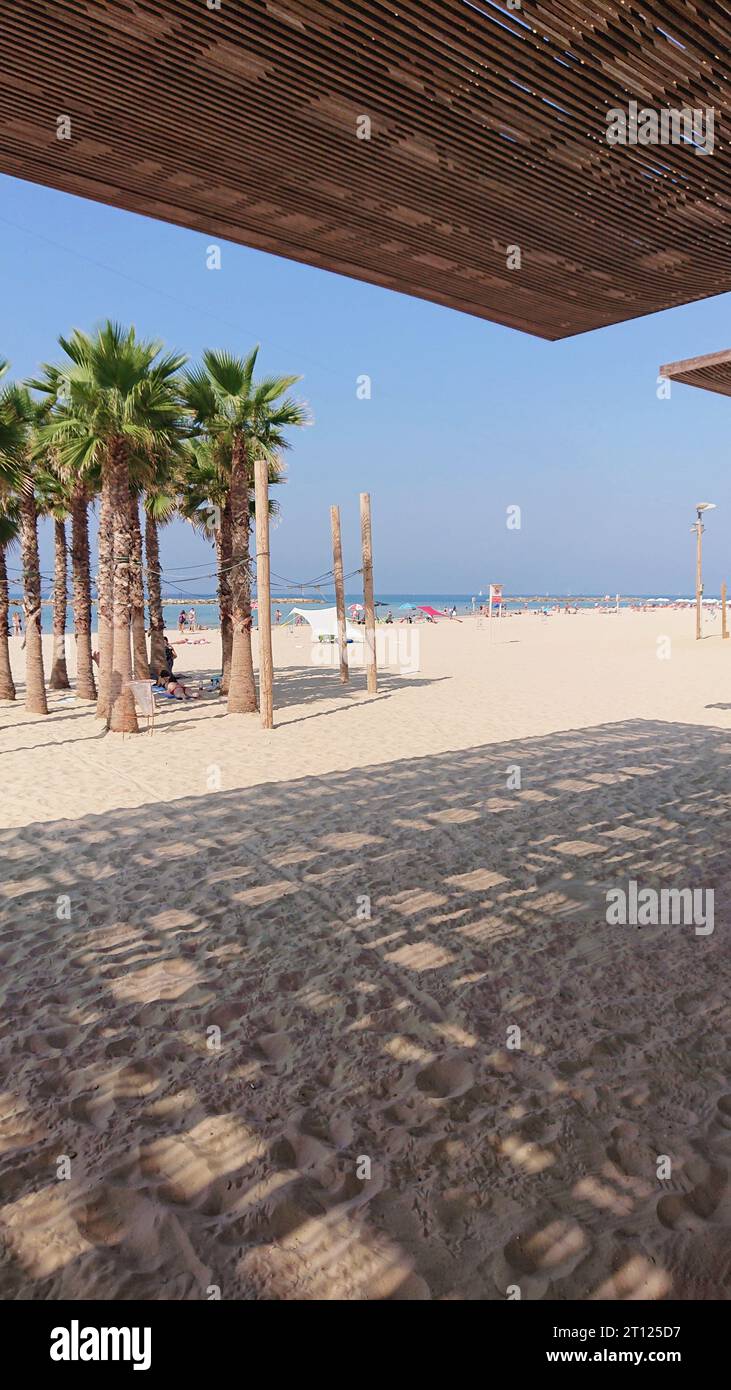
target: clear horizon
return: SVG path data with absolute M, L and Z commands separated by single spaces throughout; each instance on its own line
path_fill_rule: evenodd
M 694 584 L 694 505 L 704 499 L 718 504 L 705 525 L 704 574 L 706 594 L 716 594 L 730 567 L 726 558 L 731 496 L 724 446 L 731 419 L 731 401 L 674 383 L 670 400 L 657 400 L 657 365 L 728 346 L 726 295 L 552 344 L 434 305 L 222 241 L 220 271 L 205 268 L 210 237 L 0 175 L 5 322 L 0 351 L 11 361 L 11 376 L 23 379 L 59 356 L 57 335 L 110 316 L 197 358 L 206 345 L 240 353 L 261 342 L 260 370 L 303 373 L 299 394 L 310 403 L 315 425 L 292 438 L 287 485 L 278 493 L 284 512 L 272 535 L 272 569 L 300 582 L 330 568 L 329 504 L 341 505 L 346 572 L 359 566 L 358 492 L 372 495 L 376 587 L 381 593 L 470 595 L 500 580 L 508 593 L 687 594 Z M 213 549 L 178 520 L 162 534 L 162 561 L 169 590 L 186 566 L 213 565 Z M 52 567 L 50 526 L 41 524 L 42 568 Z M 358 399 L 358 379 L 371 377 L 371 399 Z M 520 529 L 507 526 L 510 507 L 520 507 Z

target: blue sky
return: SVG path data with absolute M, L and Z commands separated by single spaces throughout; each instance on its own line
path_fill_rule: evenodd
M 731 346 L 728 295 L 553 344 L 449 310 L 222 241 L 220 272 L 206 269 L 206 248 L 215 239 L 0 175 L 1 352 L 19 378 L 58 356 L 57 335 L 111 316 L 196 357 L 207 345 L 242 353 L 259 341 L 261 371 L 303 373 L 299 394 L 309 403 L 315 424 L 292 439 L 289 481 L 279 494 L 284 514 L 272 537 L 272 569 L 294 579 L 308 579 L 330 568 L 329 505 L 341 505 L 346 570 L 359 564 L 358 493 L 372 494 L 376 589 L 381 592 L 472 593 L 498 580 L 511 592 L 690 592 L 694 584 L 693 507 L 698 500 L 715 501 L 705 538 L 705 591 L 713 593 L 731 572 L 731 483 L 728 464 L 731 400 L 675 384 L 669 402 L 655 396 L 658 364 Z M 163 564 L 172 574 L 212 558 L 212 551 L 180 522 L 163 536 Z M 356 382 L 365 373 L 372 381 L 371 400 L 357 399 Z M 521 529 L 506 527 L 506 508 L 521 507 Z M 49 536 L 43 535 L 44 567 L 50 564 Z

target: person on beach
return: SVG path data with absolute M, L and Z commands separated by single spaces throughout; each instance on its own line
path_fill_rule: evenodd
M 20 612 L 14 610 L 12 615 L 13 635 L 18 636 L 22 636 L 22 618 Z
M 279 624 L 281 620 L 281 610 L 278 608 L 276 608 L 275 613 L 275 624 Z
M 158 685 L 166 690 L 168 694 L 172 695 L 177 699 L 185 700 L 190 699 L 200 698 L 200 692 L 189 692 L 186 686 L 181 683 L 173 676 L 169 670 L 163 669 L 159 672 Z
M 187 615 L 189 627 L 191 631 L 197 630 L 196 613 L 195 609 L 191 607 Z
M 178 619 L 178 628 L 179 632 L 183 632 L 187 626 L 187 616 L 184 610 L 181 609 Z

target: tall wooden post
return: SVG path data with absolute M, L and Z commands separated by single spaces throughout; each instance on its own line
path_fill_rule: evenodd
M 256 459 L 254 464 L 255 482 L 255 508 L 256 526 L 258 626 L 260 705 L 262 728 L 273 729 L 273 668 L 271 622 L 270 559 L 269 544 L 268 467 L 266 459 Z
M 724 580 L 721 587 L 722 617 L 722 639 L 729 639 L 729 632 L 727 622 L 727 582 Z
M 341 534 L 340 511 L 339 506 L 331 505 L 330 512 L 333 557 L 333 563 L 337 616 L 339 653 L 340 681 L 347 684 L 349 678 L 347 651 L 347 638 Z
M 370 493 L 360 493 L 360 504 L 361 536 L 364 603 L 365 613 L 365 636 L 367 679 L 367 690 L 370 695 L 377 693 L 377 679 L 375 629 L 375 614 L 373 580 L 371 519 Z
M 699 514 L 696 526 L 697 543 L 696 550 L 696 640 L 700 640 L 702 635 L 702 539 L 703 525 Z

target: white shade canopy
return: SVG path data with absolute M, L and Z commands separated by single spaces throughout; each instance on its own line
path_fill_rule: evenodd
M 292 607 L 291 614 L 299 614 L 306 620 L 313 630 L 313 636 L 328 636 L 338 638 L 337 610 L 335 606 L 328 608 L 308 611 L 297 607 Z M 363 630 L 346 619 L 346 640 L 363 643 Z

